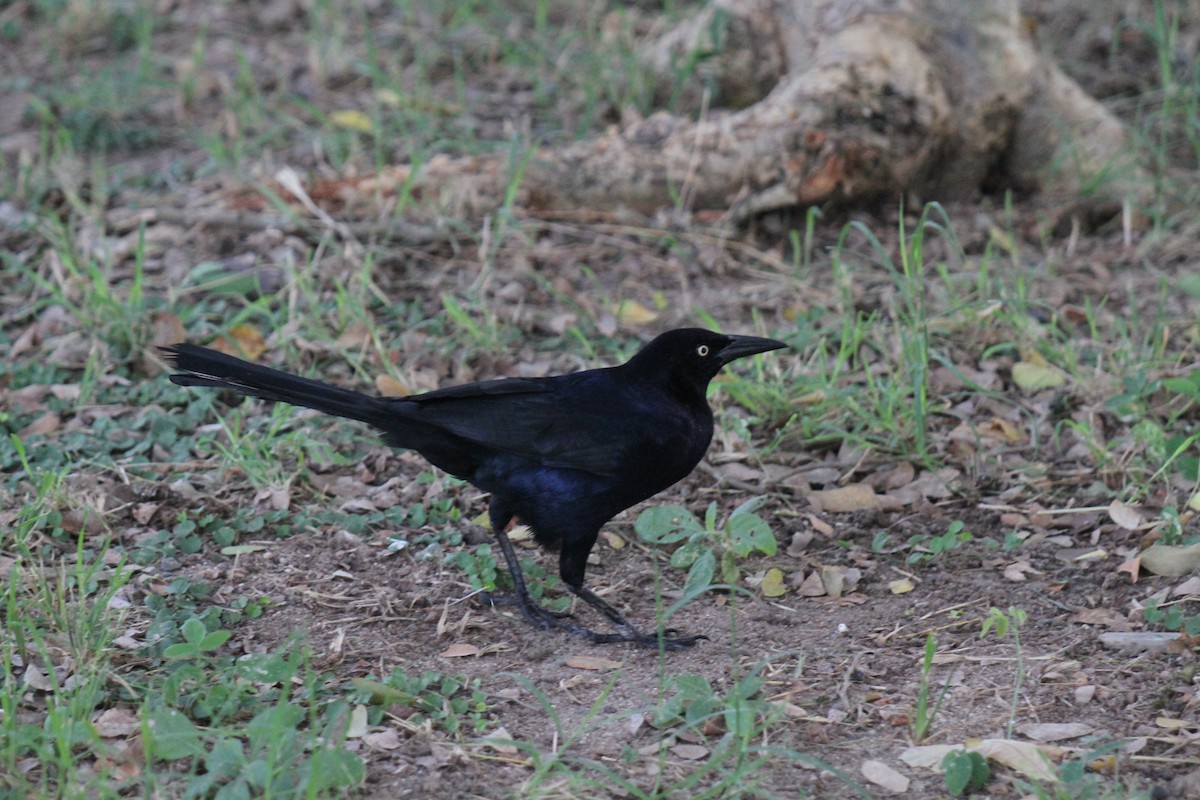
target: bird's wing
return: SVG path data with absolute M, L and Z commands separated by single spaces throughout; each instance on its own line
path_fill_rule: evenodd
M 550 378 L 505 379 L 455 386 L 401 399 L 393 406 L 399 416 L 449 434 L 482 450 L 513 454 L 552 467 L 575 469 L 606 477 L 619 477 L 625 438 L 614 434 L 623 424 L 595 395 L 601 386 L 590 386 L 587 372 Z

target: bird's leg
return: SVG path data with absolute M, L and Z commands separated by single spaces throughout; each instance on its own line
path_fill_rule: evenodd
M 514 586 L 514 593 L 510 595 L 485 595 L 493 604 L 518 606 L 526 620 L 535 626 L 545 629 L 556 627 L 570 627 L 561 620 L 569 615 L 563 612 L 556 612 L 543 608 L 534 601 L 530 595 L 515 551 L 502 525 L 493 524 L 493 533 L 504 557 Z
M 605 616 L 617 629 L 619 633 L 601 634 L 588 631 L 589 637 L 594 642 L 600 643 L 617 642 L 629 642 L 641 646 L 657 648 L 661 645 L 666 650 L 682 649 L 709 638 L 703 635 L 689 636 L 674 636 L 678 632 L 673 629 L 665 629 L 659 634 L 647 634 L 639 631 L 616 609 L 583 584 L 575 585 L 568 583 L 567 588 Z

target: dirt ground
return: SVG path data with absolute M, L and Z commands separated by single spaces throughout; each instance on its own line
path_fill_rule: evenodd
M 431 670 L 475 679 L 494 705 L 492 725 L 547 754 L 563 747 L 571 760 L 600 763 L 641 788 L 687 775 L 721 737 L 719 729 L 702 739 L 678 727 L 657 728 L 642 716 L 660 704 L 673 676 L 694 673 L 723 691 L 754 670 L 782 715 L 757 742 L 819 759 L 863 783 L 863 763 L 876 758 L 912 779 L 907 797 L 946 796 L 940 775 L 904 764 L 927 634 L 938 636 L 934 681 L 951 683 L 927 745 L 1006 736 L 1017 679 L 1016 737 L 1048 744 L 1051 735 L 1029 723 L 1077 723 L 1080 727 L 1059 745 L 1081 753 L 1106 741 L 1123 743 L 1114 760 L 1096 765 L 1114 786 L 1161 787 L 1161 797 L 1200 797 L 1190 783 L 1199 728 L 1192 648 L 1178 645 L 1130 652 L 1102 643 L 1101 633 L 1148 630 L 1140 612 L 1148 598 L 1184 580 L 1117 570 L 1141 545 L 1143 532 L 1119 526 L 1105 509 L 1118 494 L 1111 478 L 1083 449 L 1055 443 L 1056 421 L 1085 411 L 1091 399 L 1048 391 L 1005 405 L 949 411 L 933 422 L 934 451 L 950 471 L 926 476 L 936 486 L 897 506 L 838 512 L 814 506 L 810 495 L 855 480 L 874 482 L 884 494 L 912 464 L 888 453 L 851 451 L 789 432 L 763 459 L 755 455 L 784 421 L 757 426 L 753 446 L 731 433 L 718 434 L 706 465 L 651 504 L 682 503 L 699 513 L 713 500 L 725 513 L 753 495 L 763 494 L 780 553 L 741 562 L 742 574 L 758 580 L 769 567 L 781 570 L 789 591 L 771 599 L 759 591 L 708 594 L 679 609 L 670 624 L 708 639 L 687 650 L 662 654 L 620 646 L 598 646 L 530 629 L 509 611 L 481 606 L 462 571 L 387 544 L 414 531 L 371 530 L 359 535 L 324 525 L 283 539 L 263 534 L 264 549 L 230 558 L 210 543 L 170 568 L 211 583 L 216 604 L 247 595 L 271 598 L 267 613 L 238 627 L 228 645 L 233 653 L 266 652 L 301 631 L 314 653 L 314 665 L 339 679 Z M 782 274 L 722 243 L 695 236 L 676 249 L 600 227 L 529 222 L 522 236 L 507 239 L 481 272 L 476 245 L 387 248 L 374 276 L 382 294 L 437 316 L 442 298 L 484 285 L 497 320 L 520 336 L 466 361 L 438 351 L 420 336 L 398 336 L 397 350 L 418 379 L 441 385 L 526 371 L 540 375 L 599 364 L 537 347 L 580 318 L 632 337 L 694 322 L 699 308 L 734 332 L 795 330 L 797 317 L 826 314 L 838 306 L 828 262 L 819 255 L 807 275 Z M 1044 239 L 1055 205 L 1034 195 L 1007 212 L 997 197 L 948 207 L 966 253 L 979 254 L 1007 217 L 1025 246 L 1051 255 L 1028 271 L 1030 295 L 1056 307 L 1101 307 L 1108 322 L 1165 310 L 1177 320 L 1197 319 L 1197 299 L 1167 289 L 1197 268 L 1193 239 L 1181 235 L 1135 251 L 1124 247 L 1119 224 Z M 369 769 L 359 797 L 499 797 L 518 796 L 534 770 L 527 755 L 395 720 L 400 738 L 381 747 L 354 740 Z M 237 73 L 237 52 L 250 52 L 255 74 L 292 85 L 329 109 L 351 106 L 358 87 L 349 81 L 335 102 L 301 57 L 309 30 L 290 22 L 291 3 L 221 5 L 215 18 L 199 4 L 161 3 L 170 20 L 154 48 L 185 53 L 201 23 L 215 26 L 205 68 L 214 75 Z M 1119 5 L 1084 14 L 1089 4 L 1052 3 L 1029 10 L 1030 25 L 1085 87 L 1135 116 L 1128 98 L 1155 87 L 1154 52 L 1136 27 L 1119 27 Z M 123 185 L 108 208 L 186 207 L 215 192 L 233 191 L 244 177 L 210 167 L 185 133 L 205 120 L 204 92 L 184 111 L 163 100 L 137 109 L 159 132 L 154 142 L 110 153 L 110 170 L 151 178 Z M 471 486 L 416 484 L 424 463 L 338 429 L 355 465 L 314 464 L 290 499 L 297 507 L 345 503 L 391 480 L 409 502 L 417 491 L 450 496 L 463 513 L 456 525 L 468 542 L 486 542 L 486 531 L 470 523 L 487 505 Z M 640 506 L 613 520 L 596 551 L 588 583 L 634 620 L 649 627 L 659 605 L 677 598 L 684 574 L 638 542 L 632 527 Z M 157 246 L 146 264 L 148 291 L 168 291 L 193 264 L 209 259 L 270 265 L 309 246 L 293 236 L 181 222 L 154 231 Z M 131 501 L 158 505 L 153 520 L 114 511 L 117 543 L 131 546 L 181 510 L 259 504 L 245 479 L 212 459 L 184 467 L 160 463 L 161 484 L 137 483 Z M 851 792 L 830 771 L 778 755 L 752 774 L 764 796 L 847 797 Z M 499 73 L 490 85 L 470 87 L 480 131 L 499 130 L 514 113 L 537 116 L 518 77 Z M 966 447 L 954 436 L 962 419 L 989 416 L 1030 422 L 1041 438 Z M 18 69 L 34 83 L 62 78 L 45 40 L 33 35 L 9 45 L 0 69 Z M 862 219 L 892 248 L 897 211 L 872 208 L 822 222 L 814 251 L 824 254 L 848 219 Z M 9 157 L 39 135 L 21 103 L 0 102 L 0 142 Z M 983 383 L 1001 386 L 1012 363 L 977 357 L 990 343 L 966 340 L 951 348 Z M 958 520 L 973 540 L 913 565 L 902 542 L 941 535 Z M 890 277 L 868 271 L 855 278 L 854 307 L 883 310 L 896 301 Z M 667 298 L 653 323 L 640 327 L 613 318 L 611 299 Z M 991 608 L 1024 610 L 1019 656 L 1011 637 L 979 636 Z M 283 164 L 302 170 L 327 168 L 320 154 L 296 144 L 251 169 L 258 177 Z M 805 579 L 824 570 L 855 577 L 840 598 L 802 589 Z M 794 221 L 773 217 L 743 235 L 757 249 Z M 553 777 L 540 796 L 577 796 L 580 787 Z M 985 796 L 1022 796 L 1016 785 L 998 779 Z M 86 51 L 89 33 L 79 32 L 86 60 L 100 70 L 109 54 Z M 161 565 L 146 565 L 141 591 L 163 576 Z M 1151 520 L 1167 498 L 1147 497 L 1142 513 Z M 1024 540 L 1014 553 L 993 546 L 1015 533 Z M 27 235 L 9 227 L 0 231 L 11 250 Z M 614 783 L 587 796 L 634 796 Z M 523 550 L 553 573 L 554 555 Z M 1196 33 L 1184 29 L 1179 51 L 1188 54 Z M 723 421 L 743 416 L 726 398 Z M 588 609 L 575 608 L 584 623 L 601 626 Z M 327 422 L 309 418 L 314 433 L 333 430 Z M 328 276 L 352 269 L 334 258 Z M 104 481 L 83 467 L 79 481 Z M 963 390 L 940 372 L 949 393 Z M 1109 415 L 1110 432 L 1128 424 Z M 1128 44 L 1114 55 L 1113 36 Z M 356 386 L 349 373 L 332 378 Z

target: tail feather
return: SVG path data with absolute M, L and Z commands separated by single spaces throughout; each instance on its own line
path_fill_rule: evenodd
M 184 343 L 161 348 L 167 361 L 182 372 L 170 376 L 170 380 L 177 385 L 225 388 L 248 396 L 310 408 L 324 413 L 360 421 L 388 430 L 396 419 L 386 400 L 255 364 L 205 347 Z

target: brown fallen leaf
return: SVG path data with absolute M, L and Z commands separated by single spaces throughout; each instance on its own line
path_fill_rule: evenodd
M 477 740 L 479 744 L 485 745 L 499 753 L 506 755 L 515 755 L 520 751 L 513 742 L 514 738 L 509 732 L 506 727 L 502 726 Z
M 127 708 L 119 707 L 105 709 L 93 722 L 93 726 L 97 734 L 104 738 L 113 738 L 129 736 L 140 731 L 141 724 L 137 714 Z
M 879 500 L 873 487 L 866 484 L 853 484 L 848 486 L 825 490 L 812 491 L 807 498 L 816 510 L 832 513 L 845 513 L 877 508 L 879 504 Z
M 1074 723 L 1027 723 L 1017 727 L 1017 731 L 1029 739 L 1040 742 L 1058 741 L 1082 737 L 1092 734 L 1096 728 L 1086 723 L 1076 722 Z
M 798 592 L 801 596 L 810 597 L 816 597 L 825 596 L 826 592 L 819 570 L 813 570 L 800 584 L 798 588 Z
M 568 656 L 564 661 L 565 665 L 572 668 L 596 671 L 604 671 L 621 668 L 621 662 L 597 656 L 574 655 L 576 656 Z
M 1172 577 L 1179 577 L 1190 573 L 1200 565 L 1200 543 L 1186 546 L 1179 546 L 1155 544 L 1140 553 L 1138 558 L 1142 567 L 1155 574 Z
M 1109 505 L 1107 510 L 1110 519 L 1123 529 L 1130 530 L 1136 530 L 1140 528 L 1144 522 L 1140 513 L 1120 500 L 1114 500 Z
M 1131 628 L 1129 621 L 1113 609 L 1105 608 L 1093 608 L 1078 611 L 1068 616 L 1068 621 L 1073 623 L 1105 626 L 1117 631 L 1127 631 Z
M 1013 444 L 1023 441 L 1024 433 L 1009 421 L 998 417 L 994 417 L 977 427 L 977 432 L 981 438 L 989 439 L 1009 444 Z
M 62 421 L 60 416 L 54 412 L 47 412 L 23 428 L 19 433 L 22 438 L 34 435 L 49 435 L 57 431 L 61 427 Z
M 212 343 L 211 347 L 216 350 L 242 359 L 254 360 L 261 356 L 266 350 L 265 338 L 253 325 L 243 323 L 234 326 L 230 329 L 228 337 L 219 337 Z
M 867 760 L 861 766 L 861 772 L 864 778 L 891 794 L 901 794 L 907 791 L 909 787 L 909 779 L 891 767 L 881 761 L 875 760 Z
M 389 728 L 382 731 L 365 733 L 361 738 L 364 744 L 373 749 L 385 751 L 394 750 L 398 748 L 402 745 L 403 741 L 398 732 L 394 728 Z
M 880 475 L 876 485 L 886 492 L 907 485 L 914 480 L 916 473 L 915 467 L 910 461 L 902 461 L 894 467 Z
M 458 643 L 452 645 L 438 655 L 444 658 L 457 658 L 475 656 L 479 656 L 482 652 L 477 646 L 467 643 Z
M 616 320 L 621 324 L 634 326 L 645 325 L 655 321 L 659 317 L 658 313 L 633 300 L 626 300 L 619 303 L 615 311 Z
M 387 397 L 404 397 L 412 394 L 411 389 L 407 385 L 396 379 L 386 374 L 381 374 L 376 376 L 375 381 L 376 388 L 380 395 Z
M 809 513 L 804 515 L 815 531 L 827 537 L 832 537 L 835 531 L 834 527 L 830 524 L 814 514 Z
M 337 348 L 344 351 L 349 350 L 358 350 L 367 347 L 371 342 L 371 329 L 365 322 L 355 322 L 348 326 L 336 339 Z
M 1026 574 L 1040 575 L 1042 573 L 1031 566 L 1027 561 L 1022 560 L 1007 565 L 1003 571 L 1004 577 L 1011 581 L 1018 582 L 1026 580 Z
M 1131 582 L 1136 583 L 1139 577 L 1140 565 L 1140 558 L 1136 557 L 1127 560 L 1117 567 L 1115 573 L 1128 572 L 1131 578 Z
M 677 744 L 671 748 L 671 752 L 677 756 L 686 760 L 699 760 L 705 758 L 709 752 L 708 748 L 697 744 Z

